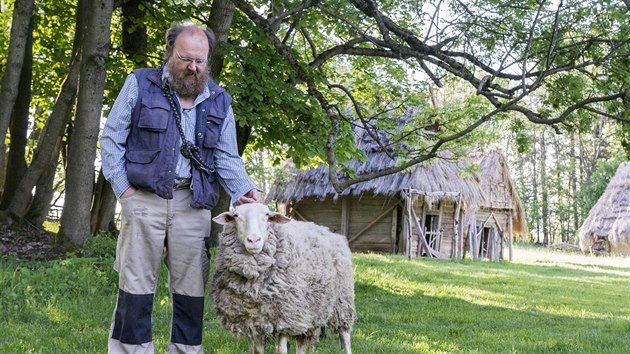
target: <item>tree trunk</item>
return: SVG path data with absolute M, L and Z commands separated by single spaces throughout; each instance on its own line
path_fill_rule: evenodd
M 540 172 L 541 194 L 542 220 L 543 244 L 549 244 L 549 221 L 548 188 L 548 184 L 546 166 L 546 142 L 544 132 L 541 133 L 540 148 Z
M 576 156 L 575 133 L 570 135 L 571 168 L 569 177 L 570 183 L 570 198 L 572 221 L 572 226 L 573 226 L 571 234 L 575 235 L 580 226 L 579 207 L 577 199 L 577 188 L 578 182 L 577 175 L 578 171 L 576 171 L 578 167 Z
M 208 27 L 213 29 L 216 37 L 216 44 L 211 57 L 210 66 L 210 71 L 213 78 L 218 82 L 223 67 L 224 51 L 224 46 L 226 42 L 233 18 L 235 7 L 231 0 L 213 0 L 211 10 L 207 25 Z
M 6 167 L 6 171 L 11 171 L 6 176 L 3 184 L 4 188 L 0 205 L 0 209 L 5 209 L 13 196 L 17 187 L 25 172 L 27 167 L 25 156 L 26 150 L 30 110 L 32 73 L 33 63 L 32 47 L 33 37 L 32 29 L 33 27 L 33 16 L 29 23 L 23 63 L 19 81 L 18 91 L 11 118 L 9 152 Z
M 101 168 L 94 191 L 94 199 L 91 214 L 90 234 L 94 234 L 100 231 L 117 231 L 111 229 L 112 222 L 114 218 L 116 209 L 117 201 L 110 183 L 105 179 Z
M 126 0 L 121 4 L 122 16 L 122 43 L 123 51 L 128 59 L 132 60 L 136 67 L 145 67 L 147 62 L 146 51 L 148 38 L 147 29 L 144 20 L 146 14 L 141 1 L 137 0 Z
M 224 48 L 232 21 L 235 7 L 233 3 L 229 0 L 214 0 L 212 4 L 210 15 L 206 26 L 213 29 L 216 37 L 216 44 L 210 60 L 210 71 L 214 80 L 218 82 L 223 66 Z M 221 187 L 218 203 L 212 210 L 212 217 L 216 216 L 230 208 L 230 197 Z M 219 224 L 212 222 L 210 241 L 211 246 L 217 246 L 218 235 L 222 228 Z M 239 133 L 239 129 L 237 127 L 237 138 L 239 146 L 239 154 L 242 154 L 247 140 L 243 143 L 242 137 Z
M 36 191 L 33 198 L 28 211 L 25 217 L 31 224 L 41 228 L 48 215 L 49 211 L 52 206 L 51 203 L 56 191 L 54 184 L 55 177 L 57 170 L 57 164 L 48 166 L 44 172 L 40 176 L 35 187 Z M 61 138 L 59 138 L 55 148 L 55 160 L 58 160 L 59 152 L 61 144 Z
M 96 147 L 99 133 L 106 74 L 106 66 L 110 42 L 110 34 L 111 18 L 113 10 L 113 0 L 101 0 L 99 1 L 89 1 L 88 20 L 84 29 L 84 34 L 82 42 L 82 54 L 79 89 L 77 96 L 77 106 L 74 126 L 68 153 L 68 166 L 66 178 L 66 191 L 60 229 L 58 235 L 60 239 L 67 238 L 75 245 L 81 246 L 90 233 L 90 217 L 94 184 L 94 163 L 96 156 Z
M 18 93 L 19 81 L 22 74 L 22 68 L 29 36 L 32 32 L 30 24 L 32 20 L 34 5 L 34 0 L 15 0 L 14 7 L 6 67 L 5 67 L 0 96 L 0 181 L 4 181 L 6 161 L 6 148 L 5 139 Z
M 539 193 L 538 172 L 537 167 L 538 169 L 537 160 L 536 136 L 534 133 L 534 144 L 533 142 L 534 150 L 531 155 L 532 171 L 532 201 L 530 205 L 530 210 L 535 211 L 534 213 L 535 217 L 533 219 L 534 228 L 535 232 L 532 236 L 532 241 L 536 243 L 540 243 L 540 215 L 538 212 L 539 208 Z
M 141 6 L 140 0 L 127 0 L 121 5 L 122 15 L 122 33 L 123 51 L 127 57 L 132 60 L 137 67 L 142 67 L 146 66 L 146 51 L 148 38 L 146 26 L 144 24 L 145 12 Z M 94 196 L 91 210 L 90 233 L 94 234 L 100 231 L 116 231 L 114 219 L 117 203 L 116 197 L 109 183 L 104 179 L 101 169 L 94 190 Z

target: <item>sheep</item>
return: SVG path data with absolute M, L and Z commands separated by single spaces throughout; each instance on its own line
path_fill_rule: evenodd
M 212 219 L 225 227 L 220 236 L 211 291 L 213 304 L 218 318 L 225 329 L 248 338 L 250 354 L 264 354 L 264 341 L 266 337 L 278 336 L 276 352 L 286 354 L 288 339 L 297 339 L 296 353 L 302 353 L 317 341 L 319 329 L 324 325 L 339 334 L 345 354 L 351 354 L 350 335 L 355 318 L 353 269 L 351 255 L 347 240 L 344 236 L 333 233 L 327 228 L 313 223 L 292 220 L 259 203 L 239 205 L 231 212 L 225 212 Z

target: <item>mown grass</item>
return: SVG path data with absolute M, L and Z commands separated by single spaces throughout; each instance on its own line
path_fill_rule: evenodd
M 355 353 L 624 353 L 630 352 L 630 271 L 629 267 L 542 263 L 501 263 L 420 259 L 409 260 L 400 256 L 386 256 L 371 254 L 354 254 L 357 318 L 353 335 L 353 349 Z M 23 262 L 5 257 L 0 260 L 0 353 L 106 353 L 108 331 L 117 289 L 117 275 L 112 269 L 114 242 L 104 235 L 91 240 L 83 256 L 48 262 Z M 221 329 L 208 300 L 204 323 L 204 349 L 206 353 L 246 353 L 247 341 Z M 165 353 L 168 337 L 171 304 L 166 285 L 166 277 L 163 271 L 154 306 L 154 339 L 158 353 Z M 316 353 L 341 353 L 337 337 L 330 335 L 316 346 Z M 267 353 L 273 353 L 273 344 L 268 344 Z

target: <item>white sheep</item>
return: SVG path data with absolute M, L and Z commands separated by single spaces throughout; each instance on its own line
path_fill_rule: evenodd
M 351 353 L 350 335 L 355 318 L 354 293 L 354 282 L 351 255 L 346 238 L 314 223 L 295 221 L 270 210 L 263 204 L 255 203 L 237 206 L 233 212 L 225 212 L 212 219 L 225 227 L 220 235 L 214 276 L 212 283 L 212 299 L 218 317 L 223 327 L 237 334 L 248 337 L 250 353 L 264 354 L 264 337 L 278 336 L 276 353 L 287 353 L 287 342 L 291 337 L 297 340 L 296 353 L 303 353 L 306 348 L 317 341 L 320 327 L 325 326 L 340 335 L 345 354 Z

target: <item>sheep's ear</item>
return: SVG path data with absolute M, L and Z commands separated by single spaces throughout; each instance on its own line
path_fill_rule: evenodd
M 268 219 L 270 223 L 274 223 L 283 224 L 288 222 L 292 220 L 291 219 L 279 213 L 270 211 Z
M 229 224 L 234 222 L 236 214 L 233 212 L 227 211 L 220 214 L 213 218 L 211 219 L 215 222 L 221 225 L 224 225 Z

